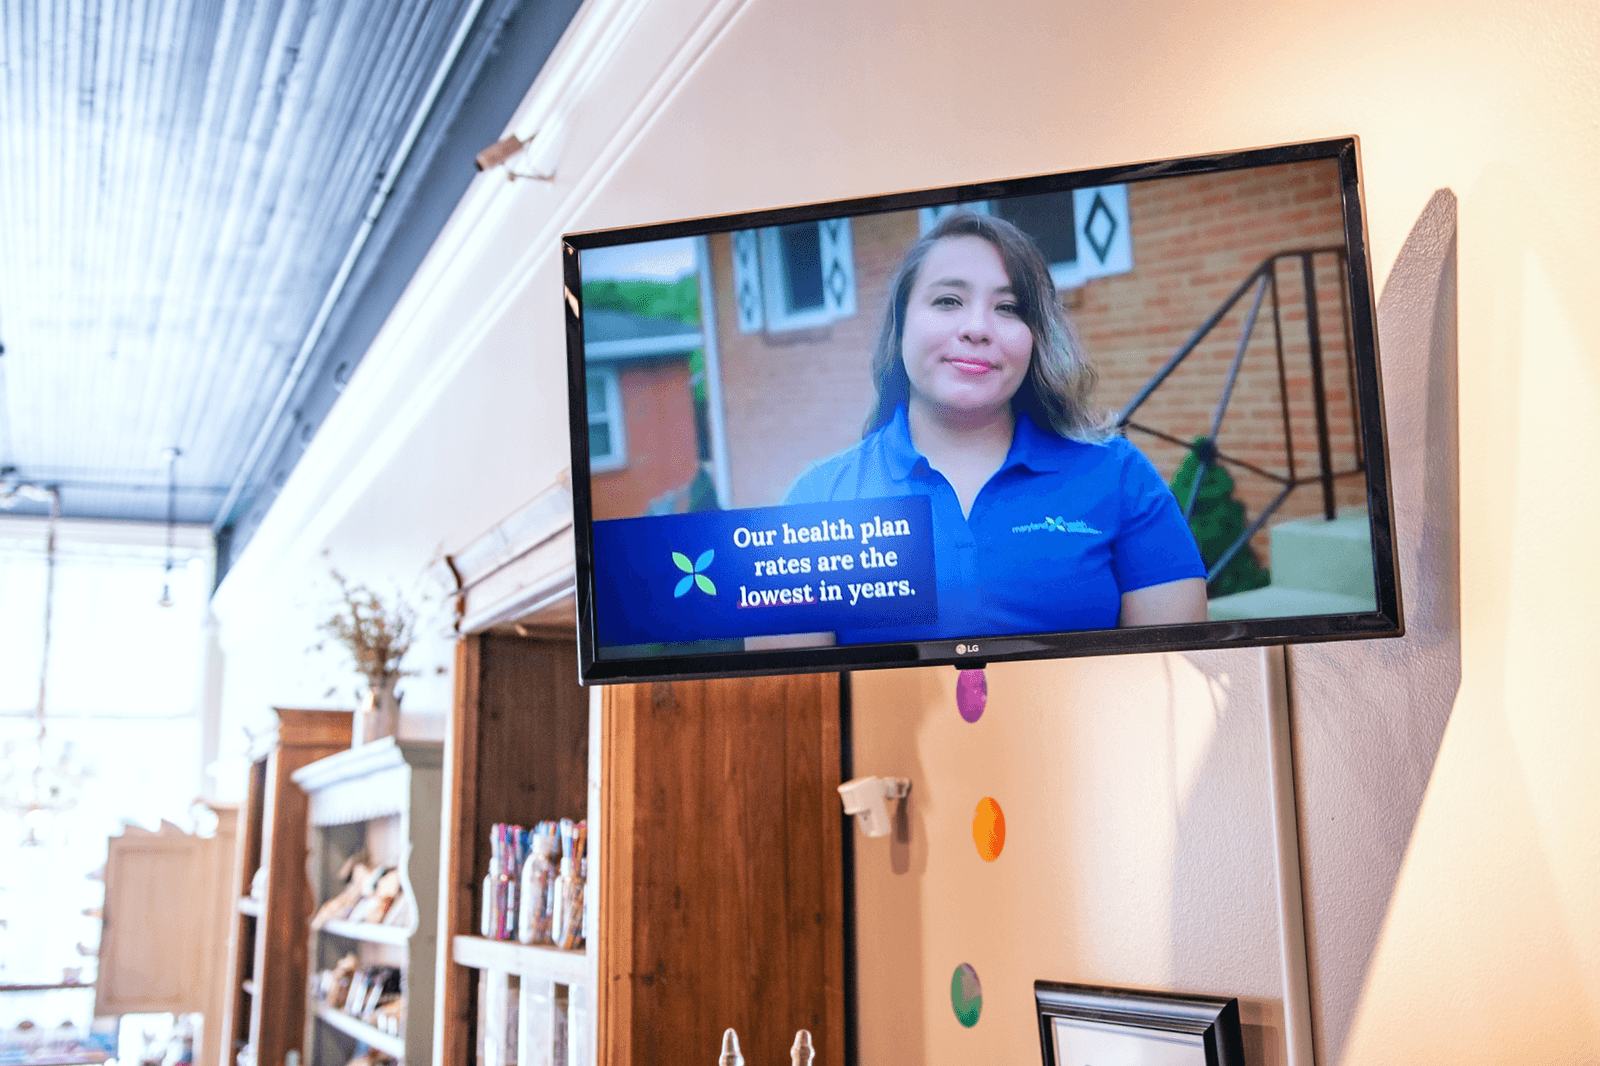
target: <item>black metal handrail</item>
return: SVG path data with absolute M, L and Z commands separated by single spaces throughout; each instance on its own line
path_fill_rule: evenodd
M 1349 298 L 1345 280 L 1345 250 L 1341 245 L 1285 251 L 1267 257 L 1243 280 L 1116 416 L 1118 429 L 1135 429 L 1193 452 L 1197 461 L 1195 476 L 1182 509 L 1186 520 L 1191 516 L 1205 472 L 1215 463 L 1225 463 L 1279 484 L 1282 489 L 1208 570 L 1207 581 L 1213 580 L 1298 487 L 1316 482 L 1321 484 L 1325 519 L 1336 517 L 1334 480 L 1364 473 L 1352 359 L 1345 360 L 1356 451 L 1354 468 L 1340 471 L 1333 468 L 1323 361 L 1323 341 L 1316 288 L 1314 257 L 1332 253 L 1339 260 L 1340 300 L 1347 345 L 1351 326 Z M 1237 380 L 1260 316 L 1262 306 L 1269 295 L 1288 474 L 1275 473 L 1221 451 L 1216 445 Z M 1133 421 L 1133 415 L 1253 288 L 1254 296 L 1243 323 L 1239 340 L 1214 411 L 1208 435 L 1189 441 Z M 1302 478 L 1297 472 L 1288 397 L 1281 305 L 1277 279 L 1278 261 L 1300 259 L 1318 450 L 1318 472 Z

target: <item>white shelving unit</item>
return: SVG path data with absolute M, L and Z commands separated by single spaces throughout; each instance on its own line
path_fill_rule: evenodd
M 595 978 L 593 957 L 586 952 L 457 934 L 451 941 L 453 962 L 480 971 L 480 1003 L 483 1014 L 482 1066 L 544 1066 L 588 1064 L 595 1061 L 592 1043 Z
M 365 847 L 375 864 L 397 866 L 413 912 L 408 926 L 331 919 L 311 934 L 310 967 L 313 972 L 332 967 L 344 954 L 355 953 L 362 964 L 399 967 L 405 1001 L 402 1033 L 388 1034 L 358 1018 L 318 1002 L 308 1002 L 304 1050 L 307 1066 L 344 1066 L 359 1045 L 369 1046 L 411 1066 L 427 1066 L 432 1060 L 443 745 L 436 742 L 411 742 L 385 738 L 307 765 L 292 776 L 309 797 L 309 872 L 318 904 L 342 889 L 337 872 L 347 858 Z
M 315 1006 L 316 1019 L 337 1030 L 387 1054 L 403 1060 L 405 1056 L 405 1040 L 385 1033 L 353 1016 L 327 1006 Z
M 525 945 L 512 941 L 501 941 L 473 936 L 456 936 L 453 941 L 453 959 L 459 964 L 477 969 L 527 976 L 543 975 L 569 984 L 586 982 L 589 978 L 588 954 L 583 950 L 565 950 L 546 945 Z
M 321 932 L 327 937 L 337 937 L 364 942 L 403 945 L 410 939 L 411 932 L 408 928 L 371 923 L 335 919 L 327 921 L 322 927 Z

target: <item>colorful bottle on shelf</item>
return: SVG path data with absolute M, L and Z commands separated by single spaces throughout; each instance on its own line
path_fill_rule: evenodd
M 551 927 L 551 939 L 559 947 L 568 947 L 566 932 L 572 913 L 573 903 L 580 902 L 575 895 L 576 871 L 572 860 L 573 842 L 575 824 L 569 819 L 563 819 L 559 826 L 561 852 L 560 871 L 554 881 Z
M 550 823 L 541 823 L 533 831 L 529 854 L 522 867 L 520 901 L 517 929 L 517 938 L 522 944 L 549 943 L 549 888 L 555 872 L 550 861 L 554 836 L 549 830 Z
M 493 856 L 483 883 L 481 897 L 480 935 L 486 938 L 494 937 L 495 932 L 495 903 L 496 887 L 499 881 L 498 861 Z
M 581 918 L 581 938 L 585 943 L 593 936 L 593 915 L 592 902 L 594 894 L 588 892 L 585 886 Z M 580 859 L 579 873 L 586 886 L 588 870 L 588 858 L 586 848 Z
M 554 944 L 566 950 L 573 950 L 582 946 L 584 933 L 585 878 L 577 866 L 586 847 L 587 822 L 575 822 L 565 819 L 560 824 L 562 852 L 560 872 L 555 880 L 551 934 Z

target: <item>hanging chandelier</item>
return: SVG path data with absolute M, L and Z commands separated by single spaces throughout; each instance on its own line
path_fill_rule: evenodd
M 40 680 L 35 715 L 36 731 L 32 737 L 7 742 L 0 754 L 0 808 L 22 817 L 25 833 L 23 845 L 39 845 L 55 816 L 77 807 L 88 771 L 75 759 L 71 743 L 55 741 L 48 736 L 46 724 L 46 696 L 51 646 L 56 555 L 56 531 L 60 513 L 60 493 L 54 488 L 9 482 L 0 486 L 0 506 L 11 508 L 22 498 L 50 503 L 46 550 L 47 564 Z

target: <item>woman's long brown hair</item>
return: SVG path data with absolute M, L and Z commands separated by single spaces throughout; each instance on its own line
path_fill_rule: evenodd
M 1093 442 L 1113 435 L 1110 420 L 1090 407 L 1089 400 L 1096 379 L 1069 317 L 1062 307 L 1045 258 L 1032 238 L 1007 220 L 960 209 L 943 217 L 908 250 L 893 281 L 870 368 L 877 391 L 877 402 L 863 429 L 863 437 L 890 421 L 897 407 L 909 402 L 910 387 L 902 355 L 903 325 L 910 294 L 924 261 L 938 240 L 963 236 L 981 237 L 997 250 L 1012 286 L 1019 312 L 1034 337 L 1028 373 L 1012 399 L 1013 410 L 1028 413 L 1038 426 L 1068 438 Z

